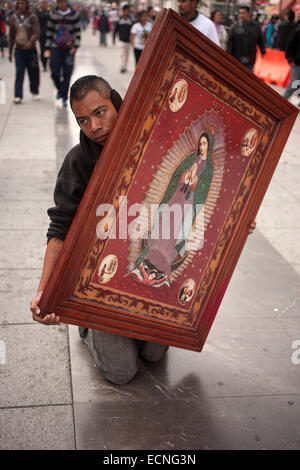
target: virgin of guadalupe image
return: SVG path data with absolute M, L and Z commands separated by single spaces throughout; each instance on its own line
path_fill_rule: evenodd
M 138 221 L 141 228 L 141 237 L 130 243 L 128 272 L 134 275 L 139 282 L 152 287 L 170 286 L 173 281 L 183 272 L 202 245 L 205 230 L 213 212 L 220 191 L 225 161 L 223 124 L 219 116 L 211 112 L 207 112 L 204 117 L 199 118 L 189 126 L 173 145 L 159 166 L 142 203 L 147 207 L 147 216 L 141 215 Z M 151 207 L 158 207 L 153 215 Z

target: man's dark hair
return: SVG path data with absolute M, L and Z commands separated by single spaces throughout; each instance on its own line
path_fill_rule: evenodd
M 104 78 L 94 75 L 89 75 L 82 77 L 75 81 L 70 90 L 70 102 L 71 108 L 73 100 L 79 101 L 86 97 L 87 94 L 91 91 L 96 91 L 102 98 L 110 100 L 114 106 L 117 111 L 118 111 L 122 103 L 122 99 L 118 92 L 112 89 L 108 82 Z
M 25 0 L 26 4 L 26 10 L 29 10 L 29 5 L 30 7 L 29 0 Z M 18 0 L 17 0 L 16 5 L 16 10 L 18 10 L 18 2 L 19 4 Z
M 239 8 L 239 12 L 241 10 L 246 10 L 248 14 L 249 12 L 250 14 L 250 7 L 248 6 L 240 6 Z
M 111 92 L 112 88 L 111 87 L 106 80 L 101 77 L 94 75 L 88 75 L 83 77 L 82 77 L 75 81 L 70 90 L 70 104 L 72 105 L 73 100 L 79 101 L 84 98 L 91 91 L 95 91 L 99 93 L 99 95 L 106 99 L 111 99 Z
M 127 4 L 125 4 L 122 8 L 122 10 L 129 10 L 130 8 L 131 7 Z

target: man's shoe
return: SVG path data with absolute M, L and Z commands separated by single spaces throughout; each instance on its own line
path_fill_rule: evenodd
M 78 327 L 79 329 L 79 335 L 81 339 L 85 339 L 88 333 L 88 328 L 84 327 Z
M 66 107 L 67 107 L 67 99 L 63 99 L 63 106 Z
M 80 327 L 79 328 L 79 335 L 82 340 L 84 344 L 88 345 L 88 333 L 89 329 L 88 328 Z
M 121 69 L 120 73 L 124 73 L 128 70 L 125 69 Z
M 15 97 L 14 99 L 14 103 L 19 104 L 22 102 L 22 98 L 18 97 Z
M 40 99 L 40 98 L 39 94 L 33 94 L 33 100 L 35 101 L 39 101 Z
M 63 98 L 62 97 L 59 91 L 58 91 L 56 96 L 56 100 L 57 99 Z

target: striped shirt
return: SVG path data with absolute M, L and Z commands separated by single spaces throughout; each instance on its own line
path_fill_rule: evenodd
M 44 48 L 49 49 L 52 47 L 57 47 L 54 40 L 61 25 L 65 26 L 73 37 L 73 44 L 71 47 L 79 48 L 80 44 L 80 40 L 81 36 L 80 31 L 80 20 L 78 12 L 72 9 L 68 13 L 64 15 L 56 8 L 49 13 L 49 18 L 47 24 L 46 43 Z

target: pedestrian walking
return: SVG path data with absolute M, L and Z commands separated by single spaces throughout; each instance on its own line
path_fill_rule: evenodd
M 286 15 L 286 19 L 278 25 L 278 31 L 277 36 L 274 43 L 274 48 L 283 51 L 285 51 L 288 38 L 291 33 L 295 27 L 296 25 L 294 21 L 295 17 L 295 14 L 293 10 L 290 10 Z
M 104 11 L 102 11 L 100 17 L 98 21 L 98 29 L 100 34 L 100 38 L 99 45 L 102 46 L 107 46 L 107 34 L 109 33 L 110 29 L 109 22 L 107 17 Z
M 256 58 L 257 46 L 259 47 L 263 57 L 265 54 L 265 47 L 263 37 L 261 30 L 260 24 L 252 20 L 250 14 L 250 9 L 247 5 L 239 8 L 239 19 L 237 23 L 233 25 L 229 33 L 227 51 L 249 70 L 252 71 L 255 63 Z
M 220 47 L 224 50 L 228 49 L 227 48 L 228 34 L 224 25 L 224 19 L 221 11 L 219 10 L 215 10 L 211 15 L 211 19 L 215 25 L 218 37 L 220 43 Z
M 93 21 L 92 25 L 93 29 L 93 35 L 96 35 L 96 31 L 98 30 L 98 22 L 100 18 L 100 16 L 98 12 L 98 10 L 95 10 L 93 14 Z
M 127 70 L 127 66 L 130 49 L 130 33 L 133 22 L 132 18 L 130 16 L 130 9 L 129 5 L 124 5 L 122 9 L 122 15 L 117 23 L 115 27 L 114 36 L 114 40 L 117 33 L 122 44 L 121 70 L 119 71 L 124 74 Z
M 268 48 L 273 48 L 274 39 L 275 39 L 277 35 L 277 31 L 276 26 L 278 22 L 279 18 L 277 15 L 272 15 L 271 20 L 271 21 L 268 25 L 266 31 L 266 44 Z
M 202 14 L 197 11 L 198 0 L 178 0 L 178 8 L 180 16 L 187 20 L 190 24 L 216 44 L 220 47 L 220 44 L 215 25 L 210 19 L 206 17 Z
M 154 23 L 156 18 L 156 14 L 154 9 L 153 6 L 149 5 L 147 9 L 147 13 L 148 17 L 147 21 L 153 24 Z
M 89 22 L 89 18 L 88 11 L 84 6 L 81 6 L 79 10 L 80 21 L 81 27 L 81 28 L 84 32 Z
M 112 8 L 109 12 L 108 17 L 109 15 L 109 20 L 111 27 L 112 36 L 113 40 L 113 44 L 115 44 L 115 37 L 114 33 L 116 25 L 119 19 L 119 13 L 116 4 L 112 4 Z
M 146 21 L 148 17 L 147 12 L 144 10 L 139 13 L 139 21 L 132 26 L 130 33 L 130 41 L 132 45 L 134 50 L 135 60 L 137 64 L 142 53 L 149 35 L 152 29 L 153 24 Z
M 68 5 L 67 0 L 57 0 L 57 5 L 55 9 L 50 12 L 47 27 L 47 34 L 45 56 L 51 56 L 50 62 L 51 76 L 57 90 L 57 99 L 62 98 L 63 106 L 67 106 L 67 101 L 71 76 L 73 71 L 75 54 L 80 45 L 80 21 L 78 12 L 73 9 Z
M 7 44 L 6 27 L 6 17 L 5 10 L 1 8 L 0 11 L 0 45 L 1 57 L 4 58 L 5 56 L 4 48 L 5 48 L 9 45 Z
M 30 90 L 35 100 L 39 99 L 39 69 L 36 42 L 39 38 L 40 32 L 39 24 L 37 16 L 29 11 L 29 4 L 28 0 L 17 0 L 17 12 L 11 16 L 9 35 L 9 61 L 12 62 L 12 55 L 14 49 L 15 64 L 16 68 L 15 93 L 14 102 L 17 104 L 21 103 L 23 99 L 23 86 L 25 71 L 27 69 L 29 78 Z
M 47 22 L 49 18 L 49 14 L 51 10 L 48 6 L 47 0 L 42 0 L 40 5 L 36 12 L 37 17 L 38 17 L 40 29 L 40 36 L 39 40 L 40 46 L 40 56 L 43 67 L 43 70 L 46 71 L 47 69 L 47 64 L 48 58 L 44 56 L 45 50 L 46 39 L 47 29 Z

